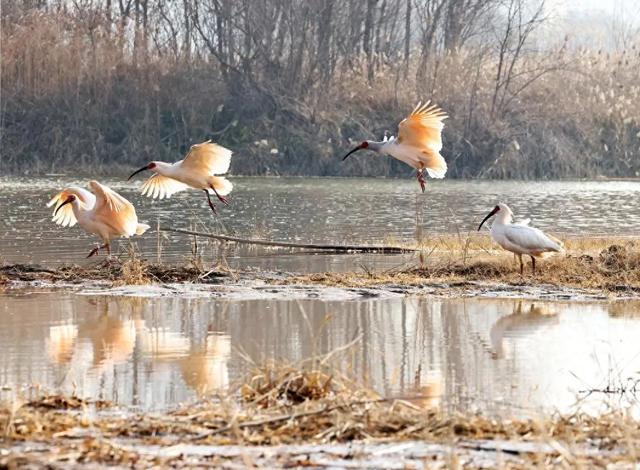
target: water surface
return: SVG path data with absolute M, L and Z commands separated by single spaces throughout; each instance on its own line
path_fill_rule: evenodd
M 213 393 L 227 393 L 253 370 L 250 360 L 260 363 L 272 359 L 292 363 L 354 344 L 333 358 L 334 368 L 387 396 L 421 396 L 430 406 L 526 416 L 543 411 L 571 412 L 579 401 L 583 409 L 602 412 L 604 406 L 638 406 L 639 391 L 620 394 L 585 394 L 585 390 L 627 387 L 640 380 L 640 302 L 587 303 L 545 302 L 510 299 L 391 298 L 352 301 L 288 300 L 247 300 L 117 297 L 81 295 L 71 292 L 13 289 L 0 296 L 0 387 L 5 387 L 4 395 L 27 393 L 30 386 L 110 400 L 144 409 L 164 409 Z
M 588 235 L 637 235 L 640 231 L 640 181 L 573 182 L 453 181 L 429 181 L 426 194 L 421 196 L 414 179 L 276 178 L 232 178 L 234 185 L 230 207 L 220 207 L 218 219 L 212 215 L 204 195 L 194 190 L 177 194 L 169 200 L 155 201 L 139 195 L 140 181 L 129 182 L 114 178 L 101 180 L 120 192 L 135 204 L 140 220 L 149 223 L 154 229 L 159 225 L 236 235 L 240 237 L 302 242 L 375 244 L 396 241 L 414 241 L 417 236 L 474 231 L 486 213 L 499 201 L 509 203 L 518 218 L 532 217 L 534 226 L 556 233 Z M 56 192 L 68 185 L 85 185 L 87 181 L 61 177 L 33 178 L 0 178 L 0 260 L 7 262 L 32 262 L 50 265 L 61 263 L 82 263 L 96 241 L 77 226 L 69 229 L 51 223 L 51 210 L 44 205 Z M 362 265 L 375 268 L 391 268 L 413 260 L 412 256 L 340 255 L 314 254 L 272 249 L 229 246 L 222 248 L 219 243 L 200 239 L 196 250 L 206 261 L 228 263 L 233 266 L 302 271 L 353 270 Z M 183 263 L 193 255 L 193 238 L 184 235 L 162 234 L 152 230 L 134 241 L 145 257 L 169 263 Z M 119 242 L 120 251 L 127 250 L 128 242 Z

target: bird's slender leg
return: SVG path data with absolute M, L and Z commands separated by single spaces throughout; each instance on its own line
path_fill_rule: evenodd
M 532 262 L 532 271 L 533 275 L 535 275 L 536 269 L 535 257 L 530 255 Z
M 204 189 L 205 194 L 206 193 L 209 206 L 213 212 L 213 213 L 217 215 L 217 212 L 215 206 L 211 200 L 209 193 L 207 189 Z
M 524 267 L 522 259 L 522 255 L 520 254 L 518 254 L 518 256 L 520 267 L 520 275 L 523 276 L 523 271 Z
M 418 169 L 416 173 L 416 177 L 421 187 L 422 192 L 424 193 L 425 191 L 426 185 L 426 181 L 423 174 L 423 170 L 422 169 Z
M 99 252 L 100 249 L 107 249 L 108 254 L 109 258 L 111 254 L 110 250 L 110 246 L 109 243 L 105 243 L 105 244 L 101 246 L 99 245 L 92 249 L 87 258 L 89 258 L 95 255 Z
M 214 193 L 221 202 L 226 205 L 229 205 L 228 199 L 220 195 L 217 191 L 213 185 L 211 185 L 211 189 L 215 192 Z

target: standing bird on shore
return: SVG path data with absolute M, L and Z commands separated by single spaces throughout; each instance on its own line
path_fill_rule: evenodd
M 383 155 L 388 155 L 401 161 L 416 169 L 416 177 L 423 192 L 425 191 L 426 183 L 424 176 L 425 169 L 430 177 L 439 179 L 444 178 L 447 168 L 446 160 L 439 154 L 442 147 L 442 131 L 444 127 L 443 120 L 448 117 L 437 105 L 430 105 L 429 101 L 423 105 L 419 103 L 408 117 L 401 121 L 398 128 L 398 137 L 386 138 L 382 141 L 364 141 L 343 157 L 343 161 L 353 153 L 363 149 L 371 150 Z
M 520 273 L 522 276 L 524 267 L 522 259 L 523 254 L 531 257 L 532 263 L 532 271 L 535 275 L 535 257 L 541 257 L 550 252 L 560 252 L 564 251 L 562 244 L 559 240 L 547 235 L 539 229 L 528 226 L 529 220 L 518 223 L 512 223 L 513 217 L 513 212 L 506 204 L 500 203 L 482 220 L 478 228 L 479 232 L 484 223 L 491 217 L 498 214 L 490 229 L 492 239 L 496 242 L 504 249 L 513 253 L 518 257 L 520 266 Z
M 217 209 L 211 200 L 210 192 L 216 195 L 221 202 L 228 206 L 228 200 L 224 197 L 232 191 L 233 187 L 232 182 L 221 176 L 213 176 L 223 174 L 228 171 L 232 154 L 230 150 L 209 141 L 198 144 L 192 145 L 185 158 L 172 164 L 158 161 L 152 161 L 147 165 L 131 174 L 128 179 L 147 169 L 156 173 L 145 181 L 142 187 L 142 194 L 149 197 L 163 199 L 190 187 L 196 189 L 204 190 L 209 206 L 215 215 Z
M 98 235 L 103 243 L 92 250 L 87 257 L 88 258 L 98 253 L 100 249 L 106 249 L 109 256 L 111 255 L 110 248 L 110 241 L 116 237 L 129 237 L 135 235 L 141 235 L 151 227 L 147 224 L 139 223 L 134 206 L 126 199 L 108 187 L 95 181 L 89 181 L 88 186 L 91 191 L 78 187 L 66 187 L 49 201 L 47 207 L 55 206 L 52 220 L 63 227 L 72 227 L 77 223 L 87 232 Z

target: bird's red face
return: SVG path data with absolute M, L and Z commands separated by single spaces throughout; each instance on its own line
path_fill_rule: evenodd
M 54 217 L 60 209 L 64 206 L 73 202 L 76 200 L 76 196 L 72 194 L 69 194 L 66 198 L 64 202 L 57 207 L 54 213 Z
M 155 169 L 157 165 L 153 162 L 150 162 L 149 164 L 137 170 L 129 176 L 127 180 L 129 180 L 134 176 L 139 173 L 146 170 L 151 170 Z
M 367 149 L 369 145 L 367 141 L 363 141 L 360 145 L 360 149 Z
M 496 205 L 490 213 L 483 219 L 478 228 L 478 230 L 479 232 L 482 226 L 487 220 L 498 212 L 500 211 L 500 207 Z

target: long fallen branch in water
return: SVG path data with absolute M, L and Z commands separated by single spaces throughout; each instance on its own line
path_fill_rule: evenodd
M 250 239 L 186 230 L 161 227 L 160 231 L 186 234 L 226 241 L 255 245 L 279 247 L 292 248 L 299 248 L 328 251 L 345 252 L 378 253 L 392 254 L 393 253 L 409 253 L 419 251 L 411 248 L 388 246 L 348 245 L 315 244 L 284 242 Z

